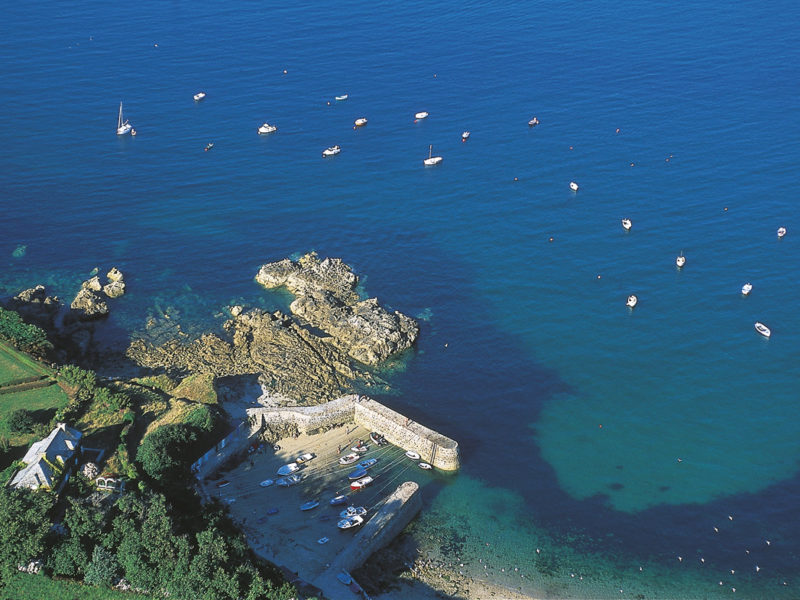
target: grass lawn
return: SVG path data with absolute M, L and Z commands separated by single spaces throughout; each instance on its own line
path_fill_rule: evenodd
M 122 592 L 105 588 L 90 586 L 66 580 L 54 580 L 42 575 L 35 575 L 19 573 L 13 575 L 3 593 L 5 598 L 12 598 L 16 600 L 142 600 L 151 597 L 130 592 Z
M 48 368 L 41 365 L 27 356 L 0 342 L 0 385 L 5 384 L 20 379 L 33 376 L 50 375 L 51 371 Z
M 34 418 L 38 421 L 48 421 L 53 415 L 49 413 L 67 404 L 68 398 L 65 392 L 57 385 L 51 385 L 47 387 L 0 395 L 0 436 L 5 436 L 10 442 L 12 446 L 21 446 L 26 445 L 35 438 L 32 434 L 23 434 L 12 432 L 8 429 L 7 423 L 9 415 L 15 410 L 24 408 L 35 413 Z

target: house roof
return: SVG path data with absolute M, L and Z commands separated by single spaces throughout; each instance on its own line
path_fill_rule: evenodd
M 12 480 L 11 485 L 15 487 L 27 487 L 35 489 L 43 485 L 52 486 L 54 474 L 50 464 L 58 464 L 60 458 L 64 462 L 68 461 L 78 447 L 83 434 L 79 431 L 60 422 L 55 429 L 45 438 L 32 445 L 22 460 L 27 466 L 18 472 Z

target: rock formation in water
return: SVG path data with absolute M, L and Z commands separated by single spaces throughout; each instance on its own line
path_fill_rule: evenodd
M 331 336 L 329 341 L 354 359 L 371 366 L 376 365 L 392 355 L 410 348 L 418 337 L 419 327 L 413 319 L 397 311 L 390 312 L 380 306 L 375 298 L 360 301 L 355 289 L 359 278 L 339 259 L 319 259 L 316 253 L 309 253 L 295 262 L 288 259 L 263 265 L 256 276 L 256 281 L 268 289 L 284 286 L 296 297 L 290 306 L 292 313 Z
M 24 290 L 12 298 L 7 304 L 10 309 L 19 313 L 27 322 L 31 322 L 40 326 L 47 330 L 51 330 L 54 326 L 54 321 L 61 307 L 60 300 L 55 296 L 47 296 L 45 285 L 38 285 L 33 288 Z

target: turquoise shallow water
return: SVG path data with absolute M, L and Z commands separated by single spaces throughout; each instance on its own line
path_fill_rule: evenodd
M 342 258 L 364 276 L 363 289 L 396 309 L 425 318 L 418 347 L 392 379 L 399 393 L 383 400 L 460 440 L 465 466 L 457 478 L 445 478 L 416 527 L 420 544 L 439 546 L 457 538 L 468 568 L 497 582 L 558 597 L 712 597 L 797 596 L 798 547 L 798 344 L 797 213 L 792 202 L 800 136 L 796 113 L 798 45 L 794 4 L 748 6 L 639 4 L 633 12 L 603 1 L 586 6 L 487 2 L 431 7 L 423 3 L 287 6 L 229 3 L 222 7 L 145 2 L 133 7 L 36 5 L 9 7 L 0 47 L 0 177 L 2 290 L 7 294 L 40 282 L 67 298 L 94 267 L 123 269 L 131 291 L 114 306 L 107 334 L 120 339 L 143 324 L 146 312 L 171 306 L 197 330 L 215 325 L 220 307 L 232 302 L 277 307 L 286 299 L 267 294 L 251 281 L 260 263 L 311 250 Z M 119 100 L 139 135 L 118 140 L 113 131 Z M 421 168 L 430 143 L 445 161 L 435 169 Z M 278 134 L 258 137 L 254 130 L 264 120 L 278 124 Z M 773 328 L 772 340 L 761 339 L 752 328 L 757 319 Z M 338 142 L 344 151 L 331 160 L 320 159 L 321 150 Z M 641 300 L 632 312 L 623 305 L 630 292 Z M 673 260 L 683 250 L 688 264 L 679 272 Z M 362 115 L 370 124 L 354 132 L 351 122 Z M 745 280 L 755 285 L 749 298 L 738 293 Z M 543 124 L 531 130 L 525 123 L 535 114 Z M 622 216 L 634 220 L 628 234 L 620 226 Z M 209 97 L 195 104 L 191 95 L 202 89 Z M 420 109 L 432 116 L 414 124 Z M 779 225 L 790 232 L 778 242 Z

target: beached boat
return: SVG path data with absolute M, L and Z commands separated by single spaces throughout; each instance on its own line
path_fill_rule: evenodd
M 378 458 L 370 458 L 363 461 L 361 461 L 358 465 L 360 468 L 367 469 L 373 466 L 378 462 Z
M 352 581 L 352 577 L 345 571 L 343 571 L 338 574 L 337 575 L 337 579 L 342 583 L 345 585 L 349 585 Z
M 626 304 L 628 307 L 632 308 L 636 306 L 638 302 L 638 300 L 637 296 L 632 294 L 628 298 Z
M 313 453 L 303 453 L 296 458 L 295 461 L 298 465 L 301 465 L 315 458 L 317 456 Z
M 357 461 L 360 457 L 358 453 L 353 452 L 339 459 L 339 464 L 346 465 L 351 464 Z
M 430 114 L 427 112 L 423 111 L 415 114 L 415 120 L 419 120 L 427 118 Z
M 335 96 L 335 100 L 338 101 L 343 101 L 347 100 L 349 96 L 348 94 L 343 94 L 345 95 Z
M 620 221 L 622 225 L 625 230 L 630 230 L 632 227 L 632 222 L 630 219 L 624 218 Z
M 344 510 L 340 512 L 339 516 L 344 519 L 345 518 L 357 515 L 362 516 L 366 515 L 367 509 L 362 506 L 358 507 L 351 505 Z
M 326 543 L 330 540 L 329 539 L 328 537 L 323 537 L 319 539 L 318 540 L 318 544 L 322 544 L 321 545 Z
M 266 479 L 262 481 L 258 484 L 262 487 L 268 487 L 273 485 L 274 481 L 271 479 Z
M 366 444 L 360 444 L 352 447 L 351 446 L 351 450 L 357 453 L 366 453 L 370 447 Z
M 781 227 L 777 230 L 777 234 L 778 238 L 780 238 L 784 237 L 787 231 L 785 227 Z
M 362 117 L 363 118 L 359 118 L 354 121 L 354 126 L 357 127 L 361 127 L 367 124 L 367 119 Z
M 470 131 L 465 131 L 463 132 L 462 133 L 462 142 L 464 142 L 469 138 L 471 134 Z
M 423 160 L 424 166 L 433 166 L 438 164 L 442 162 L 443 157 L 439 156 L 432 156 L 432 144 L 429 147 L 429 157 Z
M 364 517 L 357 515 L 355 515 L 341 520 L 337 523 L 337 527 L 342 530 L 350 529 L 358 526 L 364 523 Z
M 364 467 L 360 467 L 348 475 L 348 479 L 353 480 L 361 479 L 367 475 L 367 471 Z
M 277 131 L 277 126 L 271 125 L 265 122 L 257 130 L 259 134 L 268 134 Z
M 756 322 L 754 325 L 756 331 L 763 336 L 769 338 L 771 335 L 771 331 L 767 326 L 760 322 Z
M 355 481 L 351 482 L 350 487 L 355 490 L 361 489 L 371 484 L 374 480 L 372 476 L 367 476 L 362 478 Z
M 412 451 L 407 451 L 406 453 L 405 451 L 406 458 L 407 457 L 413 460 L 417 460 L 421 459 L 419 453 Z
M 122 102 L 120 102 L 118 117 L 118 123 L 116 131 L 117 135 L 126 135 L 132 132 L 133 129 L 131 124 L 123 118 L 123 109 Z
M 281 467 L 277 470 L 277 474 L 283 476 L 292 474 L 299 470 L 300 466 L 296 462 L 292 462 Z
M 325 157 L 333 156 L 341 152 L 341 149 L 339 145 L 334 145 L 336 146 L 326 148 L 322 153 L 322 156 Z
M 302 480 L 302 476 L 299 474 L 293 474 L 286 477 L 281 478 L 277 480 L 277 485 L 283 487 L 289 487 L 294 485 L 298 483 Z
M 531 127 L 533 127 L 539 124 L 540 122 L 537 117 L 534 116 L 531 120 L 528 121 L 528 125 Z
M 214 147 L 214 144 L 212 143 L 208 143 L 203 150 L 208 151 Z
M 231 482 L 228 480 L 222 480 L 217 483 L 217 487 L 220 488 L 226 487 L 226 486 L 230 485 Z
M 370 440 L 377 445 L 382 446 L 388 444 L 388 442 L 383 435 L 377 432 L 370 432 Z
M 196 93 L 193 97 L 196 102 L 198 102 L 202 100 L 206 97 L 206 93 L 201 91 L 201 92 Z
M 742 286 L 741 291 L 742 295 L 748 296 L 750 292 L 751 292 L 753 288 L 752 284 L 748 282 Z
M 302 511 L 306 511 L 311 510 L 319 506 L 319 501 L 317 500 L 313 500 L 306 502 L 300 506 L 300 510 Z
M 330 506 L 335 506 L 345 504 L 347 501 L 347 497 L 344 495 L 337 495 L 329 501 Z
M 571 182 L 570 182 L 569 186 L 572 191 L 578 191 L 579 187 L 577 183 L 573 181 Z
M 417 465 L 422 469 L 427 470 L 431 470 L 433 466 L 428 463 L 424 462 L 421 462 Z
M 676 264 L 678 268 L 682 268 L 685 264 L 686 263 L 686 259 L 684 256 L 682 250 L 680 254 L 676 259 Z

